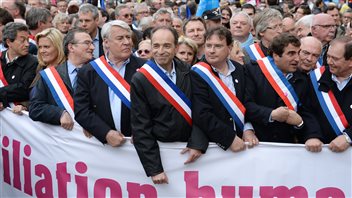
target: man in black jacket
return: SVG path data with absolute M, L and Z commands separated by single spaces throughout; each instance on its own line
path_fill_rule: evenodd
M 5 47 L 9 49 L 1 53 L 1 58 L 0 62 L 1 66 L 0 77 L 1 82 L 0 85 L 0 110 L 6 107 L 11 106 L 14 102 L 18 102 L 27 101 L 29 98 L 29 87 L 33 80 L 35 76 L 36 67 L 38 63 L 36 58 L 29 54 L 29 46 L 28 37 L 29 39 L 28 29 L 26 25 L 19 23 L 14 23 L 12 22 L 7 24 L 4 28 L 3 33 L 3 42 Z
M 312 97 L 313 101 L 313 108 L 319 121 L 321 129 L 320 140 L 316 140 L 310 144 L 313 151 L 320 151 L 322 144 L 329 144 L 329 148 L 334 152 L 343 152 L 351 146 L 352 130 L 351 126 L 352 122 L 352 83 L 351 79 L 352 73 L 352 39 L 349 37 L 341 37 L 332 41 L 327 53 L 327 62 L 330 67 L 323 68 L 319 71 L 318 69 L 311 72 L 311 79 L 314 89 Z M 321 77 L 317 76 L 317 72 L 322 72 Z M 331 97 L 326 97 L 327 94 Z M 337 102 L 330 102 L 335 100 Z
M 309 96 L 309 84 L 306 77 L 302 73 L 297 70 L 299 59 L 298 54 L 300 47 L 300 42 L 295 36 L 285 33 L 274 38 L 270 48 L 271 52 L 269 57 L 257 61 L 259 64 L 251 65 L 246 65 L 247 72 L 246 83 L 246 94 L 245 99 L 246 117 L 253 125 L 256 135 L 260 141 L 271 142 L 296 143 L 298 137 L 300 142 L 306 142 L 308 139 L 316 137 L 316 134 L 319 130 L 319 126 L 315 118 L 310 111 Z
M 206 35 L 205 50 L 205 58 L 203 63 L 201 62 L 192 67 L 191 75 L 192 85 L 192 102 L 193 100 L 192 110 L 194 123 L 198 125 L 207 135 L 210 141 L 218 144 L 221 148 L 225 150 L 229 148 L 233 151 L 239 151 L 244 149 L 245 145 L 241 138 L 243 132 L 243 139 L 248 142 L 250 146 L 258 144 L 258 140 L 255 136 L 252 126 L 248 123 L 244 123 L 244 113 L 241 113 L 235 109 L 243 107 L 245 91 L 245 82 L 244 67 L 240 64 L 234 61 L 229 60 L 228 57 L 231 51 L 233 41 L 231 33 L 228 29 L 222 27 L 210 30 Z M 239 103 L 235 104 L 231 98 L 238 98 Z M 217 80 L 224 85 L 225 87 L 220 86 L 216 86 Z M 226 87 L 231 93 L 226 92 Z
M 51 83 L 55 83 L 53 78 L 47 78 L 45 72 L 49 70 L 49 67 L 45 71 L 41 71 L 41 78 L 37 83 L 35 89 L 34 94 L 31 100 L 29 111 L 30 118 L 34 120 L 55 125 L 59 125 L 68 130 L 72 130 L 74 124 L 73 119 L 73 110 L 71 107 L 62 105 L 65 99 L 72 100 L 75 86 L 76 86 L 77 76 L 78 70 L 85 64 L 93 58 L 94 45 L 92 44 L 92 40 L 89 34 L 84 29 L 73 29 L 67 33 L 64 39 L 64 50 L 67 60 L 63 64 L 59 65 L 55 68 L 65 86 L 61 88 L 63 92 L 63 89 L 67 90 L 69 94 L 64 98 L 54 97 L 55 93 L 51 92 L 55 90 Z
M 189 71 L 190 67 L 175 57 L 178 37 L 176 32 L 173 28 L 160 26 L 152 31 L 152 51 L 154 60 L 149 61 L 133 76 L 131 86 L 131 100 L 132 104 L 131 111 L 131 119 L 133 139 L 134 145 L 147 175 L 150 176 L 155 184 L 161 184 L 168 183 L 168 179 L 161 162 L 158 141 L 167 142 L 189 142 L 185 151 L 190 151 L 190 156 L 185 163 L 193 162 L 205 151 L 208 145 L 208 141 L 199 129 L 192 124 L 190 105 L 191 88 Z M 157 88 L 162 87 L 163 89 Z
M 140 67 L 146 62 L 132 55 L 132 31 L 129 26 L 124 22 L 119 20 L 115 20 L 105 24 L 102 29 L 102 36 L 104 40 L 104 47 L 106 50 L 106 55 L 91 62 L 83 67 L 78 74 L 77 86 L 74 97 L 74 102 L 75 119 L 83 128 L 89 132 L 104 144 L 106 143 L 115 147 L 124 144 L 124 136 L 131 136 L 129 89 L 129 84 L 133 75 L 139 67 Z

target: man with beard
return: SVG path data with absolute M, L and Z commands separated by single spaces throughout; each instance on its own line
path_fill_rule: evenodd
M 304 142 L 311 138 L 311 134 L 316 133 L 319 129 L 317 122 L 313 116 L 309 111 L 309 104 L 307 100 L 309 96 L 308 82 L 306 77 L 301 72 L 297 71 L 299 60 L 300 41 L 294 36 L 288 33 L 284 33 L 274 38 L 270 46 L 270 56 L 257 61 L 258 65 L 247 65 L 248 73 L 246 77 L 246 94 L 245 98 L 246 118 L 253 125 L 255 133 L 259 141 L 274 142 L 293 143 L 297 142 L 297 137 L 300 142 Z

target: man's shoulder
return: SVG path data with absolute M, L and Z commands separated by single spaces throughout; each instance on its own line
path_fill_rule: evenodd
M 130 60 L 129 66 L 130 65 L 132 65 L 138 68 L 142 67 L 146 61 L 146 60 L 135 56 L 132 54 L 131 53 Z

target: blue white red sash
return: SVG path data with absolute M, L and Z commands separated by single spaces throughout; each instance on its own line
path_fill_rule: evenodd
M 260 46 L 259 43 L 255 43 L 245 47 L 245 49 L 248 54 L 249 55 L 251 60 L 259 60 L 265 57 L 265 55 Z
M 316 64 L 316 68 L 318 68 L 322 67 L 322 63 L 321 60 L 318 60 Z
M 40 74 L 47 85 L 54 99 L 58 106 L 64 109 L 69 113 L 72 118 L 74 118 L 74 104 L 73 99 L 71 95 L 63 81 L 56 69 L 53 66 L 48 68 L 41 71 L 40 70 Z
M 3 87 L 8 86 L 8 83 L 3 73 L 1 60 L 0 62 L 0 88 Z M 15 103 L 11 103 L 13 102 L 9 103 L 9 105 L 12 109 L 15 105 Z M 2 57 L 2 52 L 0 52 L 0 57 Z
M 257 60 L 258 63 L 260 68 L 264 75 L 271 85 L 276 92 L 284 102 L 285 104 L 289 109 L 297 111 L 297 108 L 299 101 L 294 89 L 290 83 L 286 78 L 279 68 L 275 65 L 274 61 L 271 57 L 267 57 L 260 60 Z
M 29 37 L 29 43 L 31 43 L 35 45 L 36 47 L 37 45 L 37 44 L 35 40 L 35 36 L 30 34 Z
M 190 125 L 192 125 L 191 108 L 191 102 L 187 97 L 166 75 L 154 62 L 149 60 L 148 62 L 141 67 L 141 68 L 137 71 L 142 73 L 148 80 L 169 103 L 174 106 L 177 111 L 181 114 Z
M 319 87 L 318 81 L 321 77 L 325 70 L 325 66 L 320 68 L 314 70 L 314 71 L 310 72 L 311 81 L 313 85 L 314 90 L 316 94 L 321 107 L 325 115 L 333 129 L 336 134 L 337 135 L 341 135 L 344 130 L 348 127 L 349 127 L 349 124 L 338 103 L 331 89 L 327 93 L 325 92 L 319 91 L 318 87 Z
M 126 80 L 111 66 L 109 65 L 104 56 L 101 56 L 101 57 L 94 60 L 90 62 L 90 63 L 98 74 L 104 81 L 108 86 L 120 99 L 130 110 L 131 105 L 130 94 L 130 86 Z
M 192 67 L 192 70 L 199 74 L 201 78 L 205 80 L 207 83 L 212 89 L 222 103 L 241 130 L 243 130 L 244 126 L 244 117 L 246 109 L 233 92 L 222 82 L 220 78 L 214 75 L 210 66 L 204 62 L 200 62 L 198 63 Z

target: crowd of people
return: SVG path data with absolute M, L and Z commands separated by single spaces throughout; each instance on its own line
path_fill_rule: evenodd
M 169 183 L 162 165 L 158 142 L 187 142 L 187 147 L 181 152 L 189 155 L 185 164 L 193 162 L 206 153 L 209 142 L 214 142 L 222 149 L 238 152 L 264 142 L 303 143 L 309 152 L 321 152 L 323 144 L 329 144 L 329 149 L 334 152 L 343 152 L 352 145 L 352 15 L 352 10 L 349 5 L 324 2 L 320 0 L 310 1 L 285 0 L 281 2 L 275 0 L 242 2 L 221 0 L 217 8 L 204 11 L 197 17 L 199 1 L 150 0 L 145 2 L 123 1 L 107 1 L 100 5 L 97 1 L 35 0 L 1 0 L 0 9 L 0 67 L 0 110 L 9 107 L 18 115 L 27 110 L 32 120 L 60 126 L 68 131 L 72 130 L 75 122 L 82 126 L 84 134 L 89 138 L 93 136 L 102 143 L 115 147 L 121 146 L 130 135 L 145 171 L 155 184 Z

